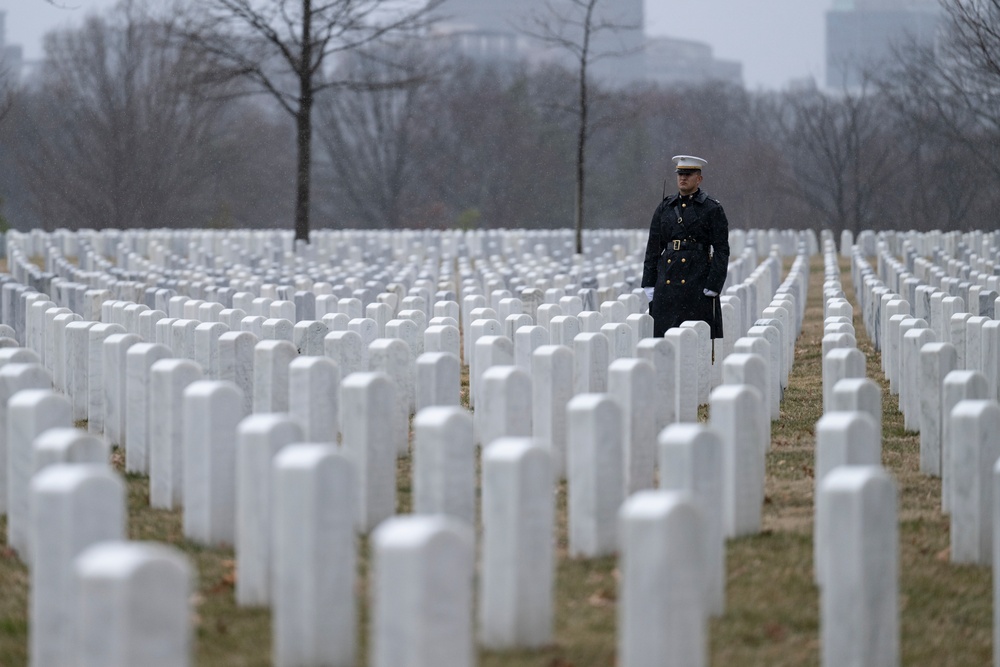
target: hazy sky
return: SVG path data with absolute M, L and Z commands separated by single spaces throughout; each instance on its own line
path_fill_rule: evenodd
M 645 0 L 647 32 L 652 35 L 663 35 L 705 42 L 712 46 L 716 57 L 743 62 L 745 83 L 752 89 L 784 87 L 788 81 L 812 76 L 822 82 L 824 65 L 824 13 L 834 0 L 701 0 L 686 2 L 679 0 Z M 64 9 L 55 8 L 42 0 L 0 0 L 0 9 L 7 13 L 7 43 L 23 45 L 27 60 L 41 57 L 41 37 L 49 29 L 76 23 L 90 10 L 113 7 L 116 0 L 56 0 Z

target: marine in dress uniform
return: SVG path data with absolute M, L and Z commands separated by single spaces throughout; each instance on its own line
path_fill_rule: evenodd
M 707 166 L 707 161 L 699 157 L 679 155 L 672 158 L 676 166 L 678 192 L 665 197 L 653 214 L 647 244 L 641 285 L 650 301 L 650 313 L 654 320 L 654 336 L 661 337 L 668 330 L 690 320 L 702 320 L 710 324 L 712 339 L 723 336 L 721 310 L 718 298 L 726 279 L 730 251 L 728 239 L 728 220 L 721 204 L 700 189 L 703 167 Z

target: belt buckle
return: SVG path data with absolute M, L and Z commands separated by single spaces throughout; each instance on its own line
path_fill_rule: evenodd
M 672 243 L 673 243 L 673 250 L 678 251 L 681 249 L 681 242 L 682 241 L 674 239 Z

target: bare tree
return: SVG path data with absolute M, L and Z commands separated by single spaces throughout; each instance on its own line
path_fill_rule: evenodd
M 995 85 L 1000 84 L 1000 0 L 945 0 L 943 4 L 949 18 L 952 35 L 949 41 L 950 53 L 971 69 Z
M 598 36 L 604 33 L 618 33 L 628 30 L 635 30 L 638 26 L 609 20 L 604 17 L 602 10 L 611 5 L 613 0 L 547 0 L 543 3 L 541 11 L 532 17 L 532 25 L 524 31 L 546 44 L 568 54 L 573 60 L 578 86 L 576 104 L 574 110 L 577 120 L 576 155 L 576 184 L 574 218 L 576 233 L 576 253 L 583 253 L 582 231 L 585 218 L 585 187 L 587 142 L 590 135 L 590 70 L 597 61 L 626 55 L 632 51 L 625 49 L 599 50 L 595 46 Z
M 318 94 L 332 88 L 356 87 L 358 82 L 330 77 L 335 57 L 375 44 L 390 35 L 418 29 L 426 24 L 430 14 L 444 0 L 430 0 L 416 8 L 402 7 L 398 0 L 205 0 L 202 4 L 206 21 L 191 33 L 192 40 L 220 64 L 219 74 L 224 78 L 239 77 L 249 81 L 260 91 L 270 95 L 295 120 L 297 157 L 296 178 L 295 239 L 308 242 L 310 229 L 310 185 L 312 161 L 313 109 Z
M 409 55 L 393 60 L 401 60 L 402 64 L 386 61 L 380 54 L 360 51 L 347 58 L 338 71 L 343 77 L 360 83 L 360 87 L 320 95 L 317 100 L 317 133 L 332 180 L 333 189 L 348 205 L 352 215 L 367 227 L 397 228 L 413 222 L 404 209 L 418 169 L 414 159 L 414 137 L 422 120 L 419 116 L 420 98 L 427 86 L 419 53 L 414 49 Z M 342 217 L 345 211 L 336 212 Z
M 569 115 L 550 113 L 556 101 L 572 96 L 575 88 L 571 74 L 561 67 L 529 68 L 523 61 L 483 64 L 472 59 L 458 58 L 450 75 L 436 79 L 431 93 L 422 97 L 420 117 L 434 119 L 420 124 L 415 146 L 421 170 L 417 216 L 441 223 L 479 224 L 489 227 L 556 227 L 572 205 L 572 171 L 573 123 Z
M 946 19 L 938 44 L 931 46 L 905 45 L 895 51 L 895 65 L 879 78 L 878 85 L 897 123 L 906 130 L 900 134 L 901 144 L 909 158 L 903 165 L 915 190 L 912 200 L 921 204 L 912 217 L 924 228 L 968 228 L 980 221 L 990 225 L 990 216 L 985 207 L 994 197 L 995 185 L 1000 179 L 1000 0 L 943 0 Z
M 173 38 L 178 27 L 173 17 L 152 17 L 140 0 L 126 0 L 105 16 L 90 16 L 80 29 L 51 33 L 46 40 L 46 56 L 38 84 L 26 99 L 28 123 L 17 147 L 28 186 L 33 191 L 35 210 L 46 225 L 116 227 L 172 225 L 188 217 L 194 197 L 213 165 L 197 159 L 205 154 L 195 148 L 209 143 L 219 103 L 198 97 L 196 82 L 204 63 L 199 54 Z
M 783 119 L 787 144 L 794 167 L 792 171 L 796 194 L 816 213 L 823 217 L 825 225 L 836 232 L 846 228 L 856 233 L 873 225 L 877 219 L 876 197 L 879 190 L 891 186 L 886 180 L 893 172 L 888 167 L 893 159 L 894 141 L 887 137 L 878 99 L 863 89 L 859 94 L 847 94 L 840 98 L 814 91 L 791 93 L 786 97 L 787 114 Z

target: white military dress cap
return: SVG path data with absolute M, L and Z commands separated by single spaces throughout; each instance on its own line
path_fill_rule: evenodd
M 676 155 L 671 158 L 675 162 L 677 170 L 700 170 L 707 165 L 707 161 L 699 157 L 687 155 Z

